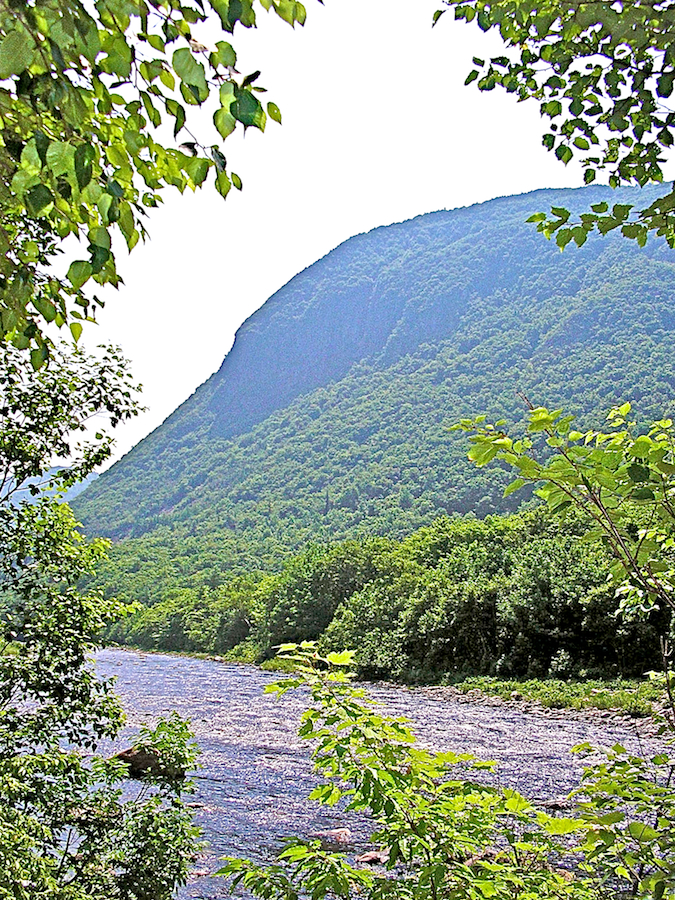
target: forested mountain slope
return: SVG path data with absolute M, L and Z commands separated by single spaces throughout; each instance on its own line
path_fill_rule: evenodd
M 149 600 L 159 599 L 170 584 L 218 584 L 225 568 L 272 567 L 305 541 L 365 532 L 402 535 L 444 513 L 473 511 L 478 515 L 509 508 L 501 498 L 503 479 L 499 470 L 475 470 L 466 461 L 466 437 L 449 434 L 446 427 L 462 415 L 484 412 L 513 419 L 523 415 L 522 391 L 538 404 L 565 404 L 593 424 L 612 403 L 630 398 L 644 418 L 668 409 L 675 394 L 675 255 L 656 240 L 642 250 L 619 236 L 592 239 L 582 248 L 561 252 L 525 221 L 530 214 L 560 204 L 579 211 L 596 201 L 637 202 L 635 192 L 594 187 L 578 190 L 541 191 L 457 210 L 433 213 L 352 238 L 291 280 L 243 325 L 220 370 L 154 432 L 87 489 L 73 504 L 87 531 L 124 539 L 105 577 L 113 589 Z

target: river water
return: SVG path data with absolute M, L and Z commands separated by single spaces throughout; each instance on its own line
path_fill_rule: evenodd
M 290 693 L 278 700 L 262 691 L 276 677 L 254 667 L 226 664 L 215 661 L 107 649 L 97 655 L 97 668 L 103 676 L 114 676 L 129 720 L 120 745 L 128 744 L 142 723 L 151 724 L 159 715 L 175 710 L 190 719 L 201 753 L 192 803 L 196 819 L 208 844 L 188 884 L 178 895 L 183 898 L 212 898 L 226 895 L 221 879 L 209 877 L 225 854 L 271 860 L 287 835 L 311 836 L 329 829 L 348 826 L 353 834 L 353 847 L 358 853 L 368 848 L 368 823 L 350 818 L 333 809 L 317 807 L 306 798 L 314 784 L 307 744 L 295 735 L 304 697 Z M 569 715 L 502 704 L 469 702 L 446 689 L 373 685 L 368 690 L 388 713 L 409 717 L 421 742 L 434 749 L 467 752 L 498 762 L 497 780 L 534 798 L 557 798 L 577 784 L 582 764 L 568 749 L 584 740 L 601 747 L 619 743 L 638 752 L 650 741 L 640 734 L 637 723 L 606 716 Z

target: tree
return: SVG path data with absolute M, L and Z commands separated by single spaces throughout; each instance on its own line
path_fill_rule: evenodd
M 626 403 L 609 411 L 607 430 L 580 432 L 573 427 L 573 416 L 529 404 L 529 422 L 526 434 L 515 439 L 508 435 L 504 420 L 489 424 L 484 416 L 463 420 L 452 428 L 469 432 L 472 445 L 468 457 L 478 466 L 484 466 L 496 459 L 517 470 L 518 477 L 505 488 L 506 495 L 529 484 L 538 486 L 537 493 L 555 516 L 563 516 L 571 509 L 579 511 L 591 526 L 585 540 L 599 541 L 606 545 L 615 559 L 610 574 L 623 599 L 621 609 L 626 612 L 647 611 L 655 606 L 675 611 L 675 427 L 671 419 L 662 419 L 653 423 L 646 434 L 638 432 L 635 421 L 630 421 L 631 403 Z
M 574 158 L 582 160 L 585 184 L 592 183 L 600 172 L 608 172 L 610 185 L 660 183 L 664 180 L 663 166 L 665 155 L 674 142 L 675 114 L 668 105 L 675 83 L 675 8 L 671 2 L 628 2 L 566 0 L 442 0 L 458 20 L 475 21 L 483 31 L 498 30 L 506 48 L 506 54 L 487 60 L 476 58 L 465 83 L 475 82 L 482 92 L 500 87 L 522 100 L 535 99 L 549 125 L 542 143 L 566 165 Z M 671 247 L 675 246 L 675 191 L 664 189 L 664 195 L 645 208 L 634 211 L 631 205 L 599 203 L 572 223 L 568 209 L 552 208 L 550 218 L 542 212 L 531 219 L 548 238 L 554 235 L 561 249 L 573 240 L 580 247 L 594 228 L 604 234 L 614 229 L 643 246 L 650 232 L 664 237 Z M 448 10 L 440 8 L 434 15 L 434 23 Z
M 144 235 L 147 210 L 160 204 L 163 188 L 196 189 L 214 169 L 216 190 L 225 198 L 232 186 L 241 190 L 241 179 L 228 169 L 221 143 L 238 127 L 264 129 L 268 117 L 281 122 L 279 108 L 271 101 L 263 108 L 257 71 L 239 78 L 233 44 L 223 40 L 208 48 L 198 40 L 197 30 L 209 15 L 218 15 L 223 31 L 232 34 L 237 24 L 254 28 L 258 4 L 293 25 L 306 21 L 303 4 L 288 0 L 100 0 L 94 5 L 74 0 L 32 0 L 26 3 L 3 2 L 0 10 L 0 339 L 30 351 L 35 368 L 48 359 L 50 343 L 44 332 L 44 323 L 68 324 L 76 341 L 81 334 L 83 320 L 93 320 L 99 301 L 83 291 L 90 281 L 119 285 L 113 245 L 114 232 L 120 232 L 131 250 Z M 189 128 L 195 109 L 212 100 L 214 132 L 207 138 L 196 137 Z M 86 243 L 86 257 L 71 259 L 65 278 L 53 272 L 54 256 L 73 246 L 70 236 Z M 166 123 L 173 122 L 173 140 Z
M 147 773 L 140 793 L 131 799 L 122 789 L 129 772 L 124 760 L 100 755 L 99 741 L 117 737 L 124 718 L 110 683 L 97 678 L 88 655 L 99 646 L 102 628 L 125 611 L 123 605 L 77 587 L 106 552 L 107 541 L 85 541 L 68 506 L 56 492 L 85 476 L 111 452 L 104 425 L 89 442 L 76 437 L 91 416 L 104 414 L 113 424 L 136 413 L 134 386 L 119 352 L 111 348 L 99 359 L 87 358 L 80 350 L 71 355 L 56 346 L 48 365 L 35 373 L 27 355 L 8 346 L 0 359 L 0 396 L 2 403 L 0 452 L 0 792 L 0 899 L 31 900 L 38 895 L 53 900 L 167 900 L 185 878 L 197 836 L 180 795 L 188 787 L 183 778 L 195 756 L 186 725 L 174 717 L 140 733 L 140 745 L 156 757 L 156 765 Z M 40 482 L 41 473 L 67 455 L 74 457 L 72 465 L 54 465 Z
M 36 377 L 24 353 L 9 345 L 3 348 L 0 370 L 0 505 L 7 506 L 18 492 L 31 492 L 37 496 L 40 492 L 67 488 L 86 477 L 111 454 L 112 438 L 99 419 L 106 417 L 111 427 L 138 414 L 139 408 L 135 395 L 141 390 L 133 381 L 119 349 L 104 346 L 98 359 L 63 344 L 52 349 L 53 363 Z M 87 437 L 86 428 L 95 423 L 99 428 L 94 437 Z

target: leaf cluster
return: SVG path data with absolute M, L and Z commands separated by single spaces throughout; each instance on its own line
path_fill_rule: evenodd
M 0 504 L 7 504 L 15 495 L 28 491 L 37 496 L 41 490 L 67 489 L 88 476 L 110 456 L 112 441 L 108 430 L 138 414 L 137 394 L 141 389 L 131 378 L 126 361 L 117 347 L 101 347 L 99 357 L 89 356 L 81 350 L 59 345 L 53 347 L 50 363 L 36 375 L 26 354 L 9 345 L 4 348 L 0 362 Z
M 373 538 L 321 546 L 313 545 L 289 560 L 281 572 L 226 576 L 218 588 L 181 589 L 117 624 L 110 635 L 117 641 L 149 649 L 225 654 L 229 658 L 259 661 L 270 657 L 276 644 L 319 639 L 324 649 L 355 646 L 357 669 L 362 677 L 422 681 L 455 680 L 463 674 L 570 678 L 618 674 L 639 674 L 660 664 L 658 636 L 667 627 L 668 615 L 653 614 L 645 620 L 627 623 L 616 617 L 618 601 L 606 579 L 611 557 L 600 548 L 592 548 L 580 538 L 584 530 L 573 523 L 561 531 L 532 514 L 524 516 L 439 520 L 400 542 Z M 637 703 L 634 712 L 646 711 Z
M 128 792 L 128 771 L 122 760 L 105 758 L 100 743 L 116 739 L 125 720 L 111 681 L 98 678 L 91 656 L 101 645 L 103 630 L 133 607 L 77 586 L 85 576 L 90 576 L 107 551 L 106 539 L 85 540 L 67 503 L 61 502 L 59 491 L 90 472 L 109 452 L 109 439 L 102 431 L 87 443 L 79 439 L 91 415 L 104 414 L 113 423 L 136 413 L 137 405 L 125 361 L 114 348 L 93 361 L 77 350 L 70 357 L 58 346 L 48 364 L 35 372 L 27 355 L 8 346 L 0 364 L 2 486 L 0 490 L 0 872 L 1 900 L 112 900 L 168 900 L 186 879 L 197 836 L 181 796 L 190 785 L 177 775 L 191 767 L 194 755 L 186 724 L 173 717 L 141 732 L 140 741 L 157 755 L 159 774 L 148 777 L 135 797 Z M 56 461 L 61 464 L 45 474 L 44 467 Z
M 660 183 L 664 181 L 664 162 L 674 140 L 675 116 L 669 103 L 675 82 L 674 6 L 669 2 L 574 2 L 519 0 L 449 0 L 435 13 L 434 22 L 448 9 L 453 9 L 455 19 L 477 23 L 481 31 L 497 30 L 504 43 L 505 54 L 486 60 L 475 57 L 465 83 L 475 83 L 482 92 L 500 87 L 520 101 L 534 99 L 548 125 L 542 144 L 566 165 L 575 158 L 583 164 L 585 184 L 591 184 L 601 172 L 608 172 L 610 185 Z M 617 204 L 610 213 L 607 204 L 592 207 L 574 223 L 567 208 L 552 208 L 550 217 L 542 212 L 532 219 L 547 237 L 554 235 L 561 249 L 574 240 L 580 247 L 595 228 L 603 234 L 618 228 L 624 236 L 644 245 L 650 233 L 664 237 L 672 248 L 675 244 L 675 193 L 666 189 L 657 200 L 642 209 Z
M 275 103 L 263 107 L 257 72 L 239 78 L 233 44 L 221 39 L 212 49 L 199 42 L 197 32 L 209 16 L 218 17 L 222 30 L 230 35 L 238 23 L 247 28 L 256 26 L 257 0 L 141 0 L 103 0 L 87 5 L 77 0 L 33 0 L 27 4 L 3 3 L 0 7 L 0 279 L 0 338 L 22 349 L 30 348 L 33 365 L 38 368 L 50 353 L 44 325 L 68 326 L 77 341 L 85 320 L 93 319 L 100 301 L 83 290 L 90 283 L 120 285 L 112 239 L 119 233 L 130 251 L 146 233 L 147 211 L 159 204 L 165 187 L 197 189 L 213 170 L 216 190 L 225 198 L 232 185 L 241 190 L 241 178 L 229 170 L 221 143 L 238 127 L 264 130 L 267 118 L 282 120 Z M 305 8 L 294 0 L 259 0 L 259 5 L 292 25 L 305 23 Z M 53 262 L 68 237 L 77 238 L 86 248 L 85 256 L 70 260 L 65 279 L 55 273 Z M 195 109 L 209 103 L 214 106 L 212 140 L 197 137 L 188 129 Z M 173 142 L 165 126 L 173 122 Z

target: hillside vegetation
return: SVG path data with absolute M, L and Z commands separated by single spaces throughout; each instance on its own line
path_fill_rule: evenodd
M 184 589 L 120 624 L 113 635 L 118 641 L 150 649 L 228 654 L 229 658 L 259 661 L 272 655 L 275 644 L 318 639 L 326 650 L 354 647 L 361 676 L 425 681 L 468 674 L 508 677 L 632 676 L 660 666 L 658 635 L 667 629 L 667 613 L 655 613 L 645 621 L 623 622 L 615 616 L 618 602 L 606 577 L 608 560 L 603 550 L 580 540 L 585 528 L 572 519 L 563 530 L 536 512 L 482 520 L 442 518 L 402 540 L 367 538 L 322 546 L 312 545 L 288 561 L 279 574 L 230 575 L 219 588 Z
M 575 211 L 601 199 L 636 202 L 635 191 L 595 188 L 549 191 L 496 200 L 466 209 L 434 213 L 352 238 L 289 282 L 243 325 L 220 370 L 160 427 L 79 496 L 73 505 L 88 532 L 109 535 L 119 542 L 99 579 L 112 593 L 149 604 L 167 600 L 185 588 L 216 590 L 233 572 L 274 571 L 305 544 L 370 535 L 400 538 L 446 514 L 471 512 L 478 516 L 513 510 L 522 497 L 501 499 L 506 477 L 498 469 L 478 470 L 467 464 L 465 439 L 446 430 L 458 417 L 482 412 L 516 421 L 525 415 L 520 391 L 537 403 L 566 406 L 590 426 L 614 403 L 629 398 L 645 420 L 671 410 L 675 377 L 675 264 L 668 249 L 655 241 L 642 250 L 619 238 L 592 239 L 581 249 L 570 248 L 563 254 L 525 222 L 529 214 L 559 203 Z

